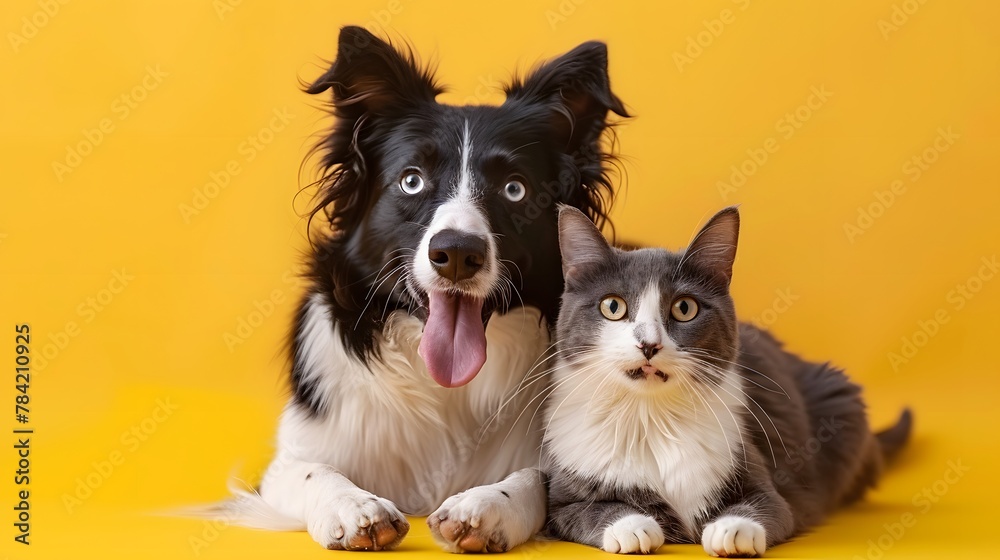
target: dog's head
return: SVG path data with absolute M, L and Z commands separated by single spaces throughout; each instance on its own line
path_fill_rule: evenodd
M 598 223 L 606 219 L 612 189 L 603 164 L 610 158 L 599 146 L 609 111 L 627 117 L 625 108 L 609 88 L 606 46 L 595 42 L 583 44 L 506 87 L 507 98 L 501 106 L 448 106 L 434 100 L 443 91 L 408 51 L 401 51 L 357 26 L 341 30 L 337 58 L 326 73 L 307 88 L 308 94 L 332 93 L 333 129 L 319 146 L 325 157 L 315 213 L 324 212 L 334 232 L 319 251 L 332 257 L 317 275 L 328 277 L 335 320 L 341 321 L 344 341 L 363 359 L 373 351 L 372 335 L 390 311 L 406 307 L 427 320 L 419 350 L 436 382 L 449 388 L 466 384 L 478 373 L 486 358 L 485 324 L 494 312 L 504 313 L 523 304 L 537 307 L 553 320 L 563 285 L 558 248 L 557 204 L 564 203 L 583 210 Z

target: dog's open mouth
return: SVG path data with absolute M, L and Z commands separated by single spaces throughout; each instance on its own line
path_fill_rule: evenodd
M 427 314 L 423 335 L 418 350 L 426 365 L 432 378 L 443 387 L 452 388 L 466 385 L 479 373 L 486 360 L 486 324 L 491 313 L 484 305 L 484 300 L 473 296 L 457 292 L 432 290 L 426 294 Z

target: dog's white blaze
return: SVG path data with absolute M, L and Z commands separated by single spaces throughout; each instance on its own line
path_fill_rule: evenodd
M 592 477 L 625 488 L 643 488 L 655 490 L 673 506 L 695 539 L 695 518 L 712 503 L 731 472 L 735 461 L 744 459 L 738 451 L 741 440 L 737 411 L 744 409 L 745 398 L 739 377 L 734 371 L 724 371 L 723 388 L 713 387 L 714 393 L 677 367 L 684 360 L 674 342 L 668 336 L 660 318 L 660 294 L 654 282 L 639 297 L 630 320 L 604 322 L 597 338 L 601 352 L 573 367 L 561 361 L 554 369 L 552 400 L 547 411 L 545 440 L 556 463 L 585 477 Z M 671 374 L 666 383 L 656 378 L 644 381 L 630 379 L 623 373 L 646 362 L 637 345 L 636 331 L 657 336 L 663 347 L 650 361 L 654 367 Z
M 437 274 L 428 257 L 428 249 L 431 238 L 440 231 L 450 229 L 479 236 L 487 241 L 487 253 L 484 267 L 463 286 L 465 293 L 479 298 L 484 299 L 495 289 L 499 279 L 499 267 L 496 244 L 488 220 L 480 207 L 475 203 L 474 176 L 471 167 L 472 146 L 468 120 L 464 127 L 460 157 L 461 161 L 458 177 L 451 197 L 437 208 L 432 219 L 419 244 L 414 261 L 414 276 L 419 287 L 426 292 L 434 289 L 453 290 L 454 286 L 448 284 Z
M 460 156 L 461 162 L 460 173 L 457 188 L 458 199 L 468 200 L 472 200 L 472 174 L 470 166 L 470 158 L 472 147 L 468 120 L 464 122 L 463 137 Z

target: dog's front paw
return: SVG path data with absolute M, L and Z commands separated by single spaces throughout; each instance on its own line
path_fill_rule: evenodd
M 319 506 L 308 521 L 307 526 L 309 534 L 321 545 L 330 550 L 383 550 L 395 548 L 402 540 L 409 530 L 409 524 L 405 517 L 392 502 L 361 490 L 347 493 Z
M 524 535 L 520 525 L 523 525 L 523 512 L 518 512 L 508 493 L 492 485 L 473 488 L 449 498 L 432 514 L 428 517 L 428 524 L 434 537 L 444 549 L 450 552 L 505 552 L 511 548 L 527 540 L 531 533 Z
M 717 557 L 753 557 L 763 555 L 766 549 L 766 532 L 762 525 L 748 518 L 737 516 L 724 516 L 705 526 L 702 537 L 702 544 L 705 550 L 709 555 Z
M 602 547 L 606 552 L 625 554 L 641 553 L 645 554 L 652 553 L 664 543 L 664 536 L 661 528 L 656 520 L 647 515 L 633 514 L 622 518 L 607 527 L 604 532 Z

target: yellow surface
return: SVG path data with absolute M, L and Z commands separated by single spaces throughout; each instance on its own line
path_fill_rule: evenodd
M 679 247 L 705 218 L 725 204 L 741 203 L 744 225 L 734 287 L 741 316 L 769 326 L 794 349 L 813 359 L 832 359 L 865 385 L 875 424 L 887 423 L 907 403 L 917 412 L 916 440 L 876 493 L 807 536 L 772 550 L 769 557 L 884 558 L 992 556 L 997 505 L 996 344 L 1000 281 L 978 278 L 982 262 L 1000 252 L 1000 185 L 997 178 L 1000 60 L 996 28 L 1000 6 L 986 1 L 735 1 L 638 3 L 567 0 L 480 3 L 395 0 L 336 2 L 130 2 L 19 0 L 5 3 L 0 17 L 2 85 L 0 96 L 0 312 L 3 430 L 14 429 L 14 324 L 30 323 L 36 370 L 31 381 L 31 546 L 15 544 L 14 436 L 0 447 L 0 553 L 12 558 L 176 558 L 333 557 L 301 533 L 265 533 L 145 514 L 167 508 L 221 498 L 230 472 L 252 480 L 266 463 L 284 390 L 280 349 L 300 287 L 292 274 L 304 241 L 298 163 L 325 124 L 316 103 L 296 89 L 333 55 L 338 26 L 356 22 L 409 40 L 452 88 L 443 101 L 497 102 L 500 83 L 512 73 L 592 38 L 609 41 L 613 87 L 637 117 L 618 128 L 629 186 L 614 214 L 622 238 Z M 598 557 L 604 553 L 573 545 L 532 544 L 513 553 L 517 556 Z M 438 556 L 420 519 L 397 556 Z M 699 547 L 670 546 L 660 552 L 702 557 Z M 733 165 L 752 171 L 743 184 L 732 184 Z M 951 462 L 969 467 L 962 477 L 947 473 Z M 859 222 L 859 206 L 876 216 Z M 919 498 L 926 487 L 936 502 Z

